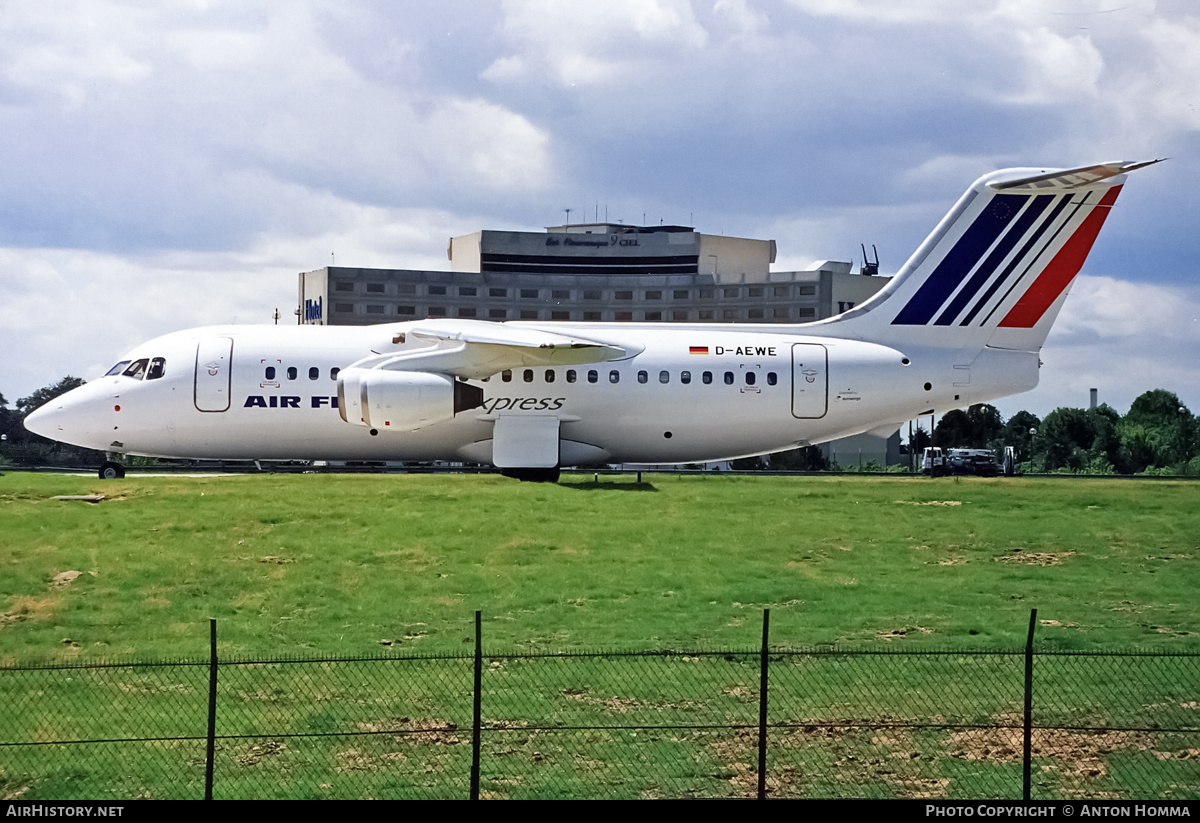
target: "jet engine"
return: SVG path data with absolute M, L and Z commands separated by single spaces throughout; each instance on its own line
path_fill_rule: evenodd
M 440 373 L 347 368 L 338 374 L 338 399 L 340 416 L 347 422 L 377 430 L 411 431 L 452 419 L 457 413 L 481 406 L 484 401 L 482 389 Z

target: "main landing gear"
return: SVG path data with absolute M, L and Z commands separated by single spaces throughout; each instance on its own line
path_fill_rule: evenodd
M 99 468 L 98 477 L 103 480 L 107 480 L 120 479 L 125 477 L 125 468 L 119 461 L 123 454 L 112 452 L 105 452 L 106 459 Z
M 553 468 L 507 468 L 501 470 L 501 475 L 527 482 L 543 482 L 554 483 L 558 481 L 560 476 L 560 470 L 557 466 Z
M 120 464 L 115 462 L 107 461 L 101 465 L 98 474 L 99 478 L 107 480 L 124 478 L 125 474 L 125 468 Z

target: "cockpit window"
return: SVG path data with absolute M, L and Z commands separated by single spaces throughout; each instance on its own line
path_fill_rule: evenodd
M 130 361 L 120 361 L 111 368 L 104 376 L 114 376 L 122 373 L 125 367 L 129 365 Z
M 145 379 L 157 379 L 162 377 L 165 372 L 165 359 L 160 357 L 151 358 L 149 369 Z
M 146 357 L 133 362 L 123 373 L 123 375 L 139 380 L 143 379 L 145 375 L 149 361 Z

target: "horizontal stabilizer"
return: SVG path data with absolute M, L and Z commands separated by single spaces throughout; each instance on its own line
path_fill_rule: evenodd
M 1013 193 L 1049 193 L 1072 190 L 1091 185 L 1109 178 L 1161 162 L 1166 158 L 1161 158 L 1156 160 L 1141 162 L 1113 162 L 1051 172 L 1009 180 L 1000 179 L 989 182 L 991 189 Z

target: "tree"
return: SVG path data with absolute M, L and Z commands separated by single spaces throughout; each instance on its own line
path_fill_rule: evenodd
M 1016 458 L 1018 462 L 1032 460 L 1034 441 L 1034 432 L 1041 427 L 1041 421 L 1036 415 L 1022 409 L 1012 416 L 1005 424 L 1002 435 L 1003 441 L 1002 445 L 1010 445 L 1014 447 L 1017 454 Z
M 992 447 L 1004 434 L 1004 422 L 997 409 L 989 404 L 977 404 L 971 406 L 964 412 L 960 410 L 952 410 L 946 413 L 937 424 L 933 437 L 934 445 L 946 448 L 971 448 L 980 449 Z
M 1122 454 L 1128 457 L 1131 471 L 1141 471 L 1151 466 L 1163 468 L 1183 464 L 1196 455 L 1196 422 L 1192 414 L 1174 393 L 1161 389 L 1154 389 L 1144 393 L 1134 400 L 1129 412 L 1121 422 L 1120 435 Z

